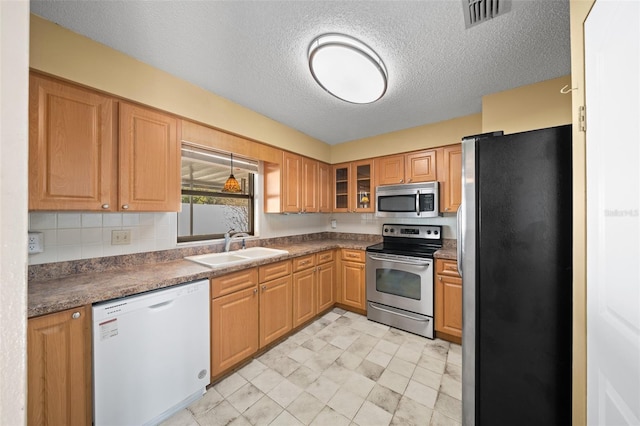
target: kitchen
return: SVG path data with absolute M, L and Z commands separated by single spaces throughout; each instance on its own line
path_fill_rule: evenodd
M 295 221 L 299 221 L 301 222 L 305 219 L 303 218 L 299 219 L 299 218 L 295 216 L 290 216 L 292 217 L 288 217 L 280 219 L 280 217 L 276 218 L 278 219 L 273 219 L 277 222 L 281 222 L 275 226 L 279 226 L 283 227 L 287 226 L 286 223 L 290 223 L 292 220 L 294 224 L 298 224 L 299 223 Z M 491 115 L 491 108 L 487 105 L 486 109 L 483 107 L 482 121 L 484 122 L 485 119 L 489 119 Z M 338 223 L 341 224 L 345 221 L 348 222 L 352 221 L 354 222 L 358 222 L 357 218 L 351 218 L 353 217 L 339 217 L 338 219 Z M 474 117 L 474 123 L 475 123 L 472 127 L 475 129 L 479 129 L 478 124 L 480 117 Z M 455 138 L 451 137 L 451 143 L 454 143 L 459 140 L 459 136 L 458 134 Z M 477 133 L 477 130 L 473 130 L 462 134 L 470 134 Z M 553 90 L 549 90 L 549 93 L 554 93 L 554 95 L 557 91 L 557 87 L 553 87 L 555 88 Z M 532 91 L 537 93 L 538 94 L 541 92 L 533 87 Z M 379 232 L 379 228 L 380 227 L 376 226 L 377 230 L 373 230 L 371 233 L 375 232 Z M 519 98 L 515 92 L 514 95 L 513 93 L 515 99 Z M 456 125 L 461 123 L 449 123 L 452 125 Z M 569 119 L 562 122 L 569 122 L 570 120 L 570 116 Z M 491 104 L 489 103 L 490 99 L 487 99 L 487 104 Z M 559 86 L 562 87 L 565 83 L 564 83 Z M 507 109 L 512 109 L 509 107 L 507 107 Z M 540 127 L 544 127 L 544 125 L 542 126 L 537 126 Z M 322 226 L 326 226 L 324 223 Z M 439 129 L 436 129 L 436 133 L 437 131 Z M 522 105 L 518 105 L 519 107 Z M 558 96 L 559 98 L 559 95 L 555 95 Z M 519 111 L 522 112 L 522 110 Z M 545 125 L 547 125 L 546 122 Z

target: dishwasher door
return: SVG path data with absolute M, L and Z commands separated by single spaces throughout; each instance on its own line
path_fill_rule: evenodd
M 94 305 L 93 314 L 94 424 L 98 426 L 105 425 L 150 425 L 158 423 L 201 397 L 210 381 L 210 347 L 209 280 L 202 280 Z

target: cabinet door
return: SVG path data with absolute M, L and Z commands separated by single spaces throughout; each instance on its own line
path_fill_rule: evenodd
M 365 277 L 365 265 L 361 263 L 343 261 L 341 269 L 341 278 L 340 282 L 341 288 L 341 295 L 340 299 L 343 304 L 362 310 L 366 310 Z
M 319 211 L 318 204 L 318 199 L 319 195 L 318 190 L 318 168 L 319 164 L 318 161 L 303 157 L 302 162 L 302 211 L 306 213 L 313 213 Z
M 376 159 L 375 163 L 376 175 L 378 185 L 400 184 L 406 182 L 404 181 L 405 171 L 405 159 L 404 155 L 396 155 L 392 156 L 387 156 Z
M 315 316 L 316 312 L 316 307 L 315 268 L 311 268 L 300 272 L 293 273 L 293 328 L 297 327 Z
M 317 313 L 320 313 L 328 309 L 334 305 L 336 301 L 336 276 L 335 261 L 330 261 L 332 262 L 322 264 L 317 267 Z
M 292 329 L 292 282 L 291 275 L 265 283 L 260 284 L 260 348 L 264 347 L 287 333 Z
M 30 78 L 29 113 L 29 210 L 102 210 L 107 211 L 116 209 L 117 180 L 115 155 L 114 106 L 112 99 L 88 90 L 51 80 L 32 74 Z
M 374 192 L 374 182 L 373 184 L 374 171 L 373 160 L 364 160 L 362 161 L 352 163 L 351 168 L 353 175 L 352 177 L 351 196 L 352 205 L 355 212 L 373 212 L 375 207 Z
M 462 174 L 462 151 L 461 144 L 456 145 L 443 148 L 443 162 L 442 166 L 444 170 L 443 175 L 444 179 L 441 183 L 441 197 L 442 203 L 441 212 L 456 212 L 461 202 Z
M 258 291 L 257 287 L 243 290 L 212 300 L 211 307 L 211 371 L 212 377 L 217 376 L 255 353 L 258 349 Z
M 302 157 L 288 152 L 283 152 L 282 175 L 282 211 L 296 213 L 300 212 L 302 208 Z
M 430 150 L 426 151 L 423 151 L 412 153 L 406 155 L 406 182 L 411 183 L 433 181 L 437 180 L 436 157 L 436 150 Z
M 332 202 L 333 196 L 332 187 L 332 169 L 330 165 L 325 163 L 319 163 L 318 174 L 319 178 L 318 191 L 318 207 L 320 213 L 332 212 Z
M 28 386 L 27 416 L 29 425 L 90 425 L 92 420 L 91 373 L 91 327 L 88 308 L 82 307 L 35 318 L 29 319 L 27 340 L 28 348 L 27 362 Z
M 444 275 L 438 275 L 436 280 L 435 295 L 435 331 L 446 333 L 452 336 L 458 337 L 462 337 L 462 278 Z
M 179 211 L 181 187 L 180 178 L 180 145 L 178 141 L 178 120 L 170 115 L 122 102 L 120 106 L 119 177 L 119 209 L 133 211 Z
M 342 164 L 334 165 L 333 169 L 334 171 L 334 201 L 333 212 L 349 212 L 349 198 L 350 184 L 349 186 L 350 178 L 350 164 Z

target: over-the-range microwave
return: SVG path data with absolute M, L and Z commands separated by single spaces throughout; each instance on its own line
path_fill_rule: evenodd
M 430 182 L 392 185 L 378 186 L 376 189 L 376 216 L 383 217 L 408 218 L 422 218 L 435 217 L 439 216 L 439 183 L 435 182 Z

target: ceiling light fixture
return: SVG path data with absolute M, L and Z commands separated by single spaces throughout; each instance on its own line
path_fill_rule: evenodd
M 347 102 L 359 104 L 371 103 L 381 98 L 386 92 L 388 75 L 384 64 L 379 56 L 369 46 L 354 38 L 346 35 L 333 33 L 319 36 L 313 40 L 309 47 L 308 54 L 309 67 L 314 78 L 321 87 L 334 96 Z
M 223 187 L 222 192 L 230 192 L 234 193 L 241 192 L 241 188 L 240 185 L 236 179 L 233 174 L 233 155 L 231 152 L 231 170 L 229 178 L 228 178 Z

